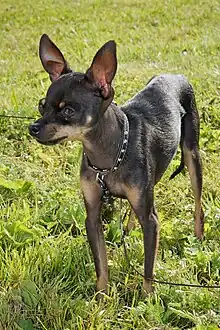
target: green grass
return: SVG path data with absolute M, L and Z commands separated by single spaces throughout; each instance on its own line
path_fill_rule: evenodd
M 188 174 L 180 175 L 170 183 L 168 177 L 179 162 L 179 155 L 174 159 L 167 172 L 156 188 L 156 201 L 160 219 L 161 235 L 159 251 L 155 271 L 157 279 L 179 282 L 217 284 L 220 279 L 220 182 L 219 178 L 220 148 L 220 118 L 219 114 L 220 96 L 220 37 L 219 24 L 220 6 L 218 0 L 132 1 L 60 1 L 2 0 L 0 4 L 0 113 L 21 115 L 37 117 L 37 101 L 43 97 L 49 84 L 48 75 L 43 71 L 38 55 L 38 44 L 41 33 L 48 33 L 63 51 L 73 68 L 79 71 L 87 69 L 97 49 L 109 39 L 115 39 L 118 45 L 119 68 L 115 81 L 116 101 L 121 104 L 142 88 L 151 76 L 164 72 L 183 73 L 188 77 L 195 89 L 198 108 L 201 116 L 201 152 L 204 169 L 204 185 L 203 202 L 205 213 L 205 240 L 200 244 L 193 235 L 193 201 Z M 95 297 L 95 275 L 93 262 L 86 238 L 84 224 L 85 212 L 79 186 L 79 169 L 81 150 L 80 144 L 68 142 L 65 146 L 43 147 L 28 136 L 28 120 L 0 119 L 0 329 L 52 330 L 71 329 L 184 329 L 209 330 L 218 329 L 220 325 L 220 290 L 214 290 L 156 285 L 155 292 L 152 297 L 144 299 L 141 294 L 141 278 L 127 265 L 120 245 L 119 208 L 110 224 L 105 225 L 110 271 L 109 296 L 103 303 L 97 303 Z M 141 230 L 138 226 L 126 239 L 129 249 L 129 256 L 137 269 L 142 271 L 143 251 Z

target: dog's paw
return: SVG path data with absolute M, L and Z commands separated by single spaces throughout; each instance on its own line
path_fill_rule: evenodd
M 147 297 L 153 293 L 155 289 L 153 285 L 152 286 L 152 281 L 149 280 L 145 280 L 144 278 L 143 283 L 143 293 L 144 297 Z
M 100 303 L 104 303 L 110 299 L 110 298 L 107 293 L 103 291 L 98 291 L 100 292 L 97 292 L 95 297 L 96 301 Z

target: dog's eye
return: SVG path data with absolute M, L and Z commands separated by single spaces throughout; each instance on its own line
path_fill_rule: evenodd
M 76 111 L 72 108 L 68 106 L 69 107 L 65 107 L 62 111 L 62 115 L 63 113 L 64 117 L 69 117 L 67 118 L 74 116 L 75 112 Z

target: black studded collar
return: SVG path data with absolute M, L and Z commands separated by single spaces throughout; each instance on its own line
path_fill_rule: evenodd
M 90 163 L 90 162 L 87 156 L 87 158 L 89 167 L 91 167 L 95 172 L 106 175 L 111 172 L 115 172 L 119 167 L 123 161 L 127 148 L 128 144 L 129 128 L 129 123 L 127 117 L 123 111 L 124 120 L 123 135 L 123 139 L 121 144 L 118 150 L 117 156 L 115 161 L 112 167 L 108 169 L 100 169 Z
M 127 149 L 128 145 L 129 133 L 129 122 L 127 117 L 125 113 L 123 112 L 124 121 L 123 132 L 123 137 L 122 141 L 118 150 L 117 156 L 114 163 L 112 167 L 108 169 L 100 169 L 90 163 L 88 156 L 84 153 L 84 157 L 86 157 L 88 165 L 91 168 L 97 173 L 96 176 L 96 180 L 99 184 L 103 192 L 103 198 L 101 198 L 105 201 L 109 200 L 110 193 L 104 181 L 104 178 L 107 174 L 112 173 L 118 170 L 124 159 Z

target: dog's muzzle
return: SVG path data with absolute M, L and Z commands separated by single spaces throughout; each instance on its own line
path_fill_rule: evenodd
M 29 126 L 29 131 L 30 135 L 34 137 L 40 144 L 49 145 L 53 145 L 57 144 L 61 142 L 67 138 L 67 136 L 64 136 L 59 138 L 46 140 L 41 138 L 40 135 L 41 131 L 41 127 L 40 123 L 35 122 Z

